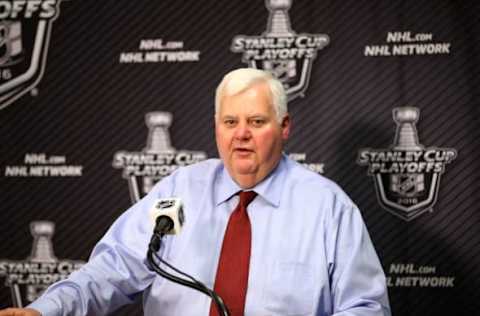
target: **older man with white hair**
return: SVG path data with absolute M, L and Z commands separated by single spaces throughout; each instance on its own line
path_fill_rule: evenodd
M 227 74 L 217 88 L 215 111 L 215 133 L 220 159 L 210 159 L 178 170 L 158 183 L 149 194 L 120 217 L 96 246 L 88 263 L 67 279 L 51 286 L 46 293 L 26 309 L 8 309 L 0 312 L 0 316 L 41 315 L 105 315 L 143 295 L 144 315 L 192 316 L 217 315 L 217 311 L 207 296 L 157 276 L 146 263 L 146 255 L 152 229 L 148 214 L 156 199 L 176 196 L 183 200 L 186 221 L 181 235 L 164 238 L 159 255 L 165 260 L 213 288 L 224 300 L 232 316 L 303 315 L 390 315 L 385 276 L 357 207 L 336 184 L 289 159 L 282 151 L 290 132 L 290 123 L 285 92 L 281 83 L 267 72 L 254 69 L 238 69 Z

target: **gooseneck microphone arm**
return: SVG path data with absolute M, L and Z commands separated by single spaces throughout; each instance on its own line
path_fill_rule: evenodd
M 147 259 L 153 271 L 154 271 L 161 276 L 171 281 L 191 288 L 199 291 L 209 296 L 215 303 L 217 311 L 220 316 L 230 316 L 230 314 L 227 307 L 219 295 L 202 283 L 196 280 L 196 279 L 172 266 L 161 258 L 157 253 L 161 246 L 161 240 L 164 235 L 173 228 L 174 224 L 173 220 L 167 216 L 161 216 L 157 217 L 153 234 L 148 248 Z M 176 272 L 186 277 L 191 280 L 184 279 L 168 272 L 161 268 L 159 264 L 154 260 L 157 259 L 157 260 Z

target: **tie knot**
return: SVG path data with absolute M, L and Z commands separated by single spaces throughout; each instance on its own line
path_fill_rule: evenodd
M 250 203 L 256 197 L 257 193 L 253 191 L 241 191 L 239 195 L 240 199 L 239 205 L 240 203 L 245 209 Z

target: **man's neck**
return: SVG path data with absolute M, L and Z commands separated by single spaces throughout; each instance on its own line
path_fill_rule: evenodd
M 252 188 L 264 179 L 257 179 L 256 176 L 248 175 L 237 175 L 237 177 L 232 179 L 244 190 L 246 190 Z
M 262 176 L 257 175 L 259 174 L 236 174 L 234 178 L 230 172 L 229 173 L 234 182 L 243 190 L 247 190 L 252 188 L 259 184 L 261 182 L 268 178 L 271 174 L 273 174 L 280 164 L 281 160 L 281 158 L 274 167 L 274 168 L 264 175 Z

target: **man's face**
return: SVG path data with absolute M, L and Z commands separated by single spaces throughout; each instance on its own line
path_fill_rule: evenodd
M 268 175 L 276 166 L 280 160 L 284 141 L 288 138 L 290 126 L 288 115 L 279 123 L 271 101 L 269 90 L 265 83 L 259 83 L 238 94 L 231 96 L 224 96 L 221 100 L 219 112 L 216 117 L 216 140 L 219 154 L 232 178 L 243 188 L 252 187 Z

